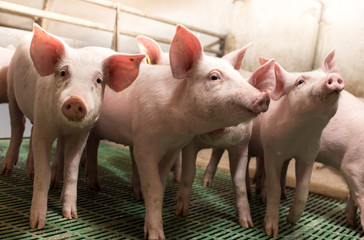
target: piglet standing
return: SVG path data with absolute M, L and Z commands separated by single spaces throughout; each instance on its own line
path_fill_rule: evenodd
M 240 123 L 238 126 L 223 128 L 207 133 L 196 136 L 193 141 L 183 148 L 182 153 L 182 175 L 181 182 L 177 196 L 176 203 L 176 214 L 186 216 L 189 209 L 191 191 L 196 169 L 196 160 L 198 152 L 202 149 L 209 148 L 227 149 L 229 153 L 230 170 L 236 197 L 236 208 L 241 226 L 248 228 L 253 226 L 253 222 L 251 217 L 245 181 L 246 177 L 246 170 L 248 158 L 248 144 L 250 139 L 253 121 Z M 252 73 L 248 81 L 242 78 L 242 81 L 248 82 L 259 90 L 263 91 L 272 90 L 275 84 L 274 67 L 274 60 L 270 60 Z M 240 64 L 249 45 L 237 52 L 229 53 L 238 56 Z M 234 69 L 239 70 L 240 65 L 236 64 Z M 263 104 L 267 104 L 266 108 L 268 108 L 269 100 Z M 224 56 L 228 58 L 229 54 Z
M 364 229 L 364 188 L 362 183 L 364 182 L 364 171 L 362 167 L 364 156 L 364 151 L 361 144 L 364 142 L 363 130 L 364 114 L 364 104 L 362 99 L 356 97 L 347 91 L 343 90 L 339 99 L 337 112 L 322 132 L 320 148 L 316 158 L 316 161 L 336 168 L 342 172 L 350 188 L 350 193 L 346 208 L 346 214 L 347 222 L 353 226 L 357 225 L 356 216 L 357 218 L 357 206 L 359 206 L 362 229 Z M 286 179 L 287 165 L 282 170 L 282 179 Z M 282 189 L 283 193 L 285 190 L 285 181 L 281 181 Z M 266 176 L 258 176 L 257 180 L 261 181 Z M 263 185 L 261 192 L 263 195 L 266 190 Z M 264 163 L 260 166 L 264 169 Z
M 27 36 L 20 41 L 10 65 L 8 73 L 8 81 L 9 107 L 12 131 L 10 144 L 5 161 L 16 162 L 24 128 L 24 114 L 33 123 L 32 144 L 34 159 L 34 186 L 30 217 L 30 228 L 44 228 L 47 208 L 47 196 L 50 183 L 50 158 L 52 143 L 56 137 L 62 137 L 64 141 L 64 185 L 61 198 L 63 205 L 63 216 L 70 218 L 77 218 L 76 200 L 77 196 L 77 181 L 79 160 L 90 129 L 98 118 L 100 112 L 105 84 L 106 83 L 116 91 L 121 91 L 130 85 L 138 74 L 139 65 L 145 55 L 114 55 L 106 59 L 97 55 L 91 54 L 85 49 L 73 49 L 58 38 L 47 33 L 35 24 L 33 34 Z
M 170 66 L 141 64 L 139 77 L 129 88 L 120 93 L 114 93 L 106 88 L 104 103 L 100 117 L 90 136 L 87 149 L 87 162 L 91 156 L 95 158 L 96 154 L 88 151 L 97 149 L 98 139 L 105 139 L 134 147 L 133 153 L 140 175 L 141 188 L 144 199 L 146 210 L 144 230 L 150 239 L 164 239 L 162 216 L 163 197 L 166 180 L 170 169 L 181 149 L 192 140 L 194 136 L 211 131 L 249 121 L 267 108 L 269 97 L 267 93 L 262 93 L 243 80 L 239 73 L 233 68 L 236 64 L 240 65 L 238 56 L 226 59 L 221 59 L 204 55 L 201 43 L 197 37 L 183 26 L 179 25 L 170 47 L 169 55 L 170 61 Z
M 320 69 L 311 72 L 295 73 L 289 73 L 276 63 L 275 70 L 277 84 L 275 89 L 272 93 L 272 97 L 282 97 L 277 101 L 273 101 L 268 111 L 257 118 L 254 124 L 252 137 L 250 142 L 249 153 L 254 156 L 264 157 L 267 188 L 267 204 L 265 220 L 265 228 L 266 234 L 276 236 L 278 232 L 279 214 L 279 204 L 281 196 L 281 188 L 280 184 L 281 172 L 284 162 L 294 157 L 296 161 L 296 193 L 287 218 L 287 223 L 296 223 L 302 215 L 307 199 L 309 182 L 314 162 L 320 146 L 320 139 L 323 130 L 337 110 L 339 94 L 344 88 L 344 82 L 340 76 L 332 50 L 325 59 Z

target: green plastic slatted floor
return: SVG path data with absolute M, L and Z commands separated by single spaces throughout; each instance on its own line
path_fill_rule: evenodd
M 108 144 L 102 143 L 99 149 L 100 169 L 100 180 L 103 187 L 102 191 L 95 191 L 89 189 L 81 167 L 78 188 L 78 213 L 79 219 L 69 220 L 62 217 L 59 199 L 61 190 L 49 190 L 47 224 L 43 230 L 31 230 L 28 226 L 29 213 L 32 195 L 32 182 L 25 178 L 25 161 L 28 149 L 28 142 L 26 139 L 21 149 L 20 159 L 11 176 L 0 176 L 0 239 L 101 239 L 143 239 L 144 211 L 144 204 L 133 199 L 131 192 L 131 165 L 128 151 Z M 245 229 L 239 226 L 234 207 L 234 196 L 230 176 L 222 173 L 216 173 L 212 189 L 206 189 L 201 186 L 203 170 L 198 168 L 191 199 L 190 212 L 187 217 L 175 216 L 175 197 L 178 186 L 170 174 L 164 200 L 163 214 L 165 235 L 167 239 L 271 239 L 264 234 L 263 222 L 266 204 L 260 203 L 254 191 L 250 203 L 252 216 L 255 226 L 249 229 Z M 285 224 L 285 219 L 294 195 L 294 190 L 287 189 L 288 199 L 281 203 L 280 212 L 280 233 L 277 238 L 292 239 L 358 239 L 362 236 L 360 226 L 354 229 L 345 223 L 345 203 L 314 194 L 310 194 L 306 210 L 297 225 L 289 226 Z M 9 141 L 1 139 L 0 146 L 1 163 L 3 161 Z

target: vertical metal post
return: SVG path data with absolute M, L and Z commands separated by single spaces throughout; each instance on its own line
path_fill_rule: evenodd
M 120 7 L 120 3 L 116 3 L 115 8 L 116 13 L 115 18 L 114 32 L 112 45 L 112 49 L 118 52 L 119 52 L 119 21 Z
M 35 22 L 43 28 L 46 29 L 46 27 L 44 23 L 44 19 L 39 17 L 38 17 L 34 19 Z M 43 5 L 43 9 L 44 11 L 48 11 L 49 10 L 49 6 L 50 6 L 49 0 L 44 0 Z
M 316 39 L 314 49 L 315 47 L 312 62 L 311 69 L 312 71 L 315 67 L 317 61 L 318 61 L 317 57 L 318 58 L 319 43 L 321 38 L 323 25 L 324 23 L 323 16 L 324 18 L 324 13 L 326 9 L 325 3 L 320 0 L 316 0 L 321 6 L 319 20 L 319 25 L 318 27 Z

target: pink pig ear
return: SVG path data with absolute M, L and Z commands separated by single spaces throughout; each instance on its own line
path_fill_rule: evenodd
M 47 76 L 55 72 L 55 68 L 57 63 L 61 57 L 63 57 L 65 52 L 65 48 L 63 44 L 60 40 L 44 31 L 39 25 L 33 23 L 33 37 L 31 42 L 30 51 L 30 55 L 34 65 L 36 69 L 40 76 Z
M 336 62 L 335 55 L 335 50 L 333 49 L 326 57 L 323 62 L 322 67 L 322 68 L 325 72 L 332 73 L 337 73 L 339 74 L 340 72 Z
M 262 57 L 260 57 L 259 60 L 260 64 L 262 65 L 269 61 L 269 59 Z
M 187 76 L 187 72 L 191 69 L 193 65 L 203 57 L 202 45 L 200 41 L 195 35 L 182 25 L 177 25 L 176 33 L 172 41 L 170 48 L 169 54 L 170 62 L 172 73 L 174 78 L 179 79 L 185 78 Z
M 146 56 L 143 54 L 132 55 L 120 54 L 116 54 L 107 58 L 104 62 L 104 68 L 109 77 L 108 84 L 110 88 L 117 92 L 121 91 L 130 86 L 137 77 L 139 73 L 139 66 L 142 61 Z
M 136 38 L 138 45 L 139 49 L 141 53 L 146 54 L 150 61 L 150 64 L 158 64 L 163 53 L 158 43 L 154 40 L 148 37 L 143 36 L 139 36 Z
M 264 64 L 260 67 L 254 72 L 253 73 L 248 80 L 249 83 L 261 91 L 271 91 L 274 89 L 275 83 L 275 75 L 274 70 L 275 60 L 271 59 Z
M 243 59 L 245 55 L 246 51 L 252 44 L 250 42 L 249 44 L 242 48 L 229 53 L 222 57 L 226 60 L 229 61 L 234 68 L 234 69 L 239 70 L 241 67 Z
M 273 100 L 278 100 L 285 94 L 284 90 L 284 86 L 286 81 L 288 77 L 288 72 L 284 69 L 277 63 L 276 62 L 274 68 L 275 74 L 275 78 L 276 80 L 275 87 L 273 91 L 270 95 Z

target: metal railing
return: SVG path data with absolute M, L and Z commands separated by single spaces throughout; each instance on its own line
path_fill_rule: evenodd
M 112 48 L 117 51 L 119 50 L 119 34 L 134 37 L 140 35 L 144 35 L 152 38 L 158 42 L 170 44 L 171 39 L 168 39 L 132 31 L 122 29 L 119 23 L 119 17 L 121 12 L 149 19 L 171 25 L 176 25 L 181 23 L 179 22 L 154 15 L 148 14 L 140 10 L 124 6 L 119 3 L 112 2 L 104 0 L 78 0 L 89 3 L 115 10 L 115 18 L 114 25 L 112 26 L 84 19 L 54 12 L 49 11 L 49 0 L 44 0 L 43 9 L 39 9 L 3 1 L 0 1 L 0 12 L 2 12 L 30 18 L 42 26 L 42 20 L 45 19 L 81 26 L 113 33 L 113 37 Z M 185 26 L 190 29 L 190 30 L 216 38 L 216 40 L 204 46 L 204 51 L 215 54 L 218 56 L 222 56 L 224 52 L 225 39 L 225 35 L 209 31 L 186 24 L 182 24 Z M 13 27 L 5 23 L 0 23 L 0 26 Z M 19 28 L 25 30 L 32 30 L 30 29 Z M 217 50 L 215 46 L 219 46 Z

